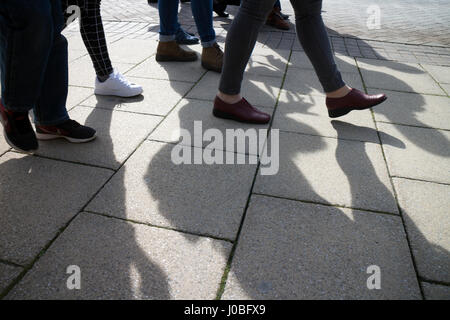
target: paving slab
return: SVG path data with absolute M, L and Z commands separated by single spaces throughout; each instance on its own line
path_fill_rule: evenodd
M 293 299 L 421 299 L 420 292 L 400 217 L 305 203 L 268 197 L 252 196 L 252 197 L 234 257 L 224 293 L 222 299 L 274 299 L 278 300 Z M 380 289 L 369 290 L 367 286 L 368 279 L 373 273 L 367 274 L 368 266 L 379 266 L 381 276 Z
M 398 212 L 380 146 L 376 144 L 306 135 L 293 133 L 280 132 L 279 150 L 280 154 L 279 172 L 274 175 L 257 175 L 254 192 L 279 197 L 337 205 L 361 209 L 372 210 L 394 213 Z M 341 125 L 337 130 L 343 130 Z M 269 144 L 270 151 L 273 145 Z
M 450 132 L 441 130 L 405 126 L 382 123 L 378 123 L 379 131 L 390 172 L 394 176 L 405 177 L 437 182 L 450 183 Z M 392 142 L 400 140 L 404 146 L 397 146 Z
M 201 65 L 200 56 L 197 61 L 191 62 L 157 62 L 154 56 L 150 58 L 138 65 L 127 73 L 127 76 L 141 77 L 146 78 L 189 82 L 196 83 L 206 71 Z
M 226 242 L 146 226 L 95 215 L 82 213 L 55 242 L 33 268 L 11 292 L 5 299 L 184 299 L 214 299 L 226 264 L 231 244 Z M 70 274 L 66 274 L 67 266 L 75 265 L 80 268 L 80 289 L 68 290 L 66 283 Z
M 296 94 L 305 95 L 317 95 L 324 96 L 323 89 L 316 74 L 314 70 L 294 67 L 289 67 L 287 73 L 284 84 L 283 89 L 290 92 L 294 95 Z M 354 73 L 342 72 L 342 77 L 345 82 L 350 86 L 359 90 L 363 90 L 363 86 L 360 75 L 358 73 Z
M 450 300 L 450 287 L 448 286 L 440 285 L 424 282 L 422 282 L 422 286 L 426 300 Z
M 286 65 L 288 61 L 290 54 L 290 50 L 277 50 L 266 48 L 255 48 L 251 56 L 245 71 L 246 73 L 264 76 L 283 77 L 285 73 L 286 69 Z
M 424 95 L 412 93 L 405 93 L 390 91 L 384 91 L 389 99 L 382 104 L 373 108 L 376 121 L 388 122 L 416 126 L 437 128 L 450 130 L 450 98 L 442 96 L 438 96 Z M 378 91 L 370 89 L 369 94 L 374 94 Z
M 82 103 L 83 105 L 108 109 L 119 109 L 119 110 L 139 113 L 166 116 L 169 112 L 191 88 L 192 84 L 183 82 L 149 79 L 136 78 L 132 77 L 126 77 L 131 81 L 143 86 L 144 91 L 142 95 L 130 98 L 123 98 L 112 96 L 104 96 L 96 95 L 91 97 Z
M 146 138 L 162 119 L 161 117 L 155 116 L 136 114 L 125 112 L 78 106 L 70 112 L 71 118 L 81 123 L 94 128 L 97 130 L 97 137 L 93 142 L 82 144 L 73 144 L 68 142 L 63 139 L 40 142 L 40 147 L 37 154 L 56 159 L 59 159 L 100 166 L 114 169 L 118 169 L 121 165 L 138 146 Z
M 69 86 L 66 108 L 69 110 L 81 103 L 87 99 L 94 94 L 94 90 L 90 88 L 78 87 L 73 86 Z
M 1 184 L 0 202 L 2 209 L 2 222 L 0 226 L 0 259 L 23 265 L 30 263 L 49 241 L 55 237 L 60 229 L 67 224 L 105 182 L 111 176 L 112 171 L 104 169 L 96 168 L 17 154 L 10 152 L 0 158 L 0 170 Z
M 434 79 L 436 79 L 439 83 L 450 84 L 450 67 L 440 66 L 434 65 L 422 64 L 425 70 L 426 70 L 432 75 Z
M 351 139 L 361 141 L 379 142 L 373 119 L 370 110 L 364 110 L 352 112 L 338 120 L 333 120 L 329 118 L 324 96 L 305 95 L 297 94 L 293 92 L 282 90 L 280 96 L 272 127 L 278 129 L 285 131 L 303 133 L 314 135 L 333 137 L 338 137 L 344 139 Z M 338 130 L 334 127 L 341 127 Z
M 450 84 L 440 84 L 441 86 L 447 94 L 447 96 L 450 96 Z
M 0 129 L 0 155 L 4 153 L 10 149 L 10 147 L 8 143 L 6 141 L 4 136 L 3 129 Z
M 155 54 L 158 43 L 156 40 L 122 39 L 115 42 L 108 46 L 108 51 L 110 55 L 111 60 L 113 64 L 118 63 L 138 63 L 142 62 L 151 56 Z
M 428 73 L 421 68 L 420 65 L 411 63 L 404 63 L 389 61 L 384 61 L 372 59 L 358 59 L 358 65 L 361 71 L 365 84 L 369 88 L 373 88 L 428 94 L 445 95 L 444 91 L 439 86 Z
M 339 71 L 345 73 L 359 73 L 356 63 L 355 58 L 351 57 L 340 54 L 335 54 L 334 59 Z M 308 69 L 314 69 L 308 57 L 305 52 L 301 51 L 293 51 L 290 59 L 289 66 Z
M 0 293 L 7 288 L 18 275 L 22 272 L 22 269 L 23 268 L 7 264 L 1 263 L 0 264 Z
M 156 142 L 145 142 L 89 205 L 87 210 L 117 217 L 200 234 L 206 234 L 233 240 L 236 236 L 256 169 L 256 165 L 244 164 L 240 165 L 174 164 L 171 159 L 171 154 L 175 145 Z M 193 154 L 203 150 L 199 148 L 186 148 Z
M 282 78 L 269 76 L 271 77 L 252 74 L 245 74 L 242 86 L 242 94 L 249 102 L 256 106 L 265 107 L 274 107 L 276 103 L 276 100 L 279 94 Z M 213 101 L 218 91 L 220 76 L 220 74 L 208 72 L 197 84 L 187 96 L 187 98 L 192 98 Z
M 450 283 L 450 222 L 448 218 L 450 205 L 450 185 L 446 185 L 403 179 L 393 179 L 398 196 L 399 202 L 406 225 L 406 230 L 408 234 L 420 277 L 421 276 L 428 280 Z
M 92 61 L 89 56 L 85 56 L 70 63 L 69 66 L 69 85 L 73 86 L 86 87 L 94 88 L 96 76 Z M 123 74 L 133 67 L 134 65 L 130 63 L 114 63 L 113 67 Z
M 246 141 L 244 153 L 258 155 L 257 147 L 259 142 L 264 143 L 267 135 L 263 135 L 263 139 L 259 139 L 259 130 L 268 128 L 268 124 L 264 125 L 256 125 L 240 123 L 230 120 L 226 120 L 217 118 L 212 115 L 212 101 L 189 99 L 183 99 L 177 106 L 163 121 L 154 132 L 150 135 L 149 139 L 154 140 L 175 143 L 180 143 L 191 146 L 212 148 L 219 150 L 226 150 L 232 152 L 243 152 L 236 149 L 236 144 L 228 145 L 223 141 L 220 145 L 210 145 L 214 142 L 210 140 L 205 141 L 203 138 L 206 130 L 213 129 L 215 134 L 221 133 L 223 140 L 225 139 L 228 129 L 234 132 L 238 130 L 242 130 L 250 136 L 256 133 L 254 142 L 255 150 L 250 147 L 250 143 Z M 189 132 L 191 139 L 187 140 L 181 138 L 181 128 Z M 270 114 L 273 112 L 273 108 L 261 108 L 259 109 Z M 201 129 L 195 129 L 196 122 L 201 122 Z

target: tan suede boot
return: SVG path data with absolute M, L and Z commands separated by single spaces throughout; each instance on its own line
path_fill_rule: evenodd
M 159 42 L 156 55 L 156 60 L 161 62 L 166 61 L 182 61 L 180 62 L 196 61 L 198 58 L 196 53 L 192 51 L 187 51 L 182 48 L 174 41 L 170 41 L 168 42 Z
M 202 55 L 202 65 L 205 69 L 213 71 L 220 73 L 222 71 L 223 57 L 223 52 L 220 47 L 216 42 L 212 47 L 209 47 L 203 48 Z

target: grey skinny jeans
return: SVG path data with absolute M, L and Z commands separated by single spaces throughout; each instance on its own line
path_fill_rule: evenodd
M 256 42 L 259 31 L 261 27 L 264 23 L 276 0 L 243 0 L 240 9 L 231 26 L 226 39 L 226 48 L 224 58 L 224 64 L 219 89 L 223 93 L 231 95 L 239 94 L 244 72 Z M 304 50 L 311 62 L 325 92 L 332 92 L 344 86 L 345 84 L 335 63 L 327 32 L 321 16 L 322 0 L 290 0 L 295 12 L 297 35 Z

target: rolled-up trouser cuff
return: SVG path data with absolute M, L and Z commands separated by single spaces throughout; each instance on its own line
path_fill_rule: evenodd
M 216 43 L 216 39 L 214 38 L 213 40 L 207 41 L 202 41 L 201 46 L 202 44 L 202 47 L 206 48 L 211 47 Z
M 164 35 L 160 34 L 159 39 L 160 42 L 166 42 L 175 41 L 176 37 L 175 35 Z
M 37 119 L 35 115 L 34 116 L 34 122 L 36 125 L 45 126 L 55 126 L 63 123 L 70 119 L 69 115 L 67 114 L 55 120 L 47 121 L 40 121 Z

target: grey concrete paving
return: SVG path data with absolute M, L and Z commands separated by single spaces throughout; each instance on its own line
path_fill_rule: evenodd
M 314 135 L 337 138 L 338 136 L 343 139 L 351 139 L 359 141 L 377 142 L 378 138 L 377 134 L 370 110 L 366 110 L 361 112 L 353 112 L 346 116 L 345 121 L 338 121 L 330 122 L 325 103 L 325 97 L 318 95 L 306 95 L 298 94 L 293 91 L 282 90 L 278 103 L 277 111 L 273 124 L 273 129 L 279 129 L 283 131 L 303 133 Z M 343 127 L 337 131 L 337 127 Z
M 6 298 L 9 299 L 211 299 L 215 297 L 231 246 L 229 243 L 126 222 L 104 217 L 82 213 L 44 256 Z M 69 290 L 66 284 L 70 275 L 65 271 L 74 264 L 80 268 L 80 290 Z
M 383 123 L 378 123 L 378 127 L 383 146 L 390 172 L 394 176 L 412 178 L 445 183 L 450 183 L 450 131 L 439 130 Z
M 183 145 L 208 148 L 214 148 L 217 150 L 225 150 L 231 152 L 235 152 L 242 153 L 242 150 L 238 150 L 234 144 L 230 146 L 225 143 L 218 145 L 215 143 L 211 146 L 212 141 L 202 139 L 205 131 L 211 129 L 218 130 L 225 138 L 228 130 L 253 130 L 255 125 L 239 123 L 232 121 L 226 121 L 213 116 L 211 111 L 212 101 L 189 99 L 183 99 L 177 106 L 169 116 L 165 118 L 161 124 L 149 137 L 149 139 L 159 141 L 175 143 L 179 143 Z M 246 143 L 244 153 L 249 154 L 258 155 L 258 150 L 250 150 L 249 144 Z M 183 139 L 181 130 L 188 130 L 191 139 L 187 140 Z M 271 108 L 261 108 L 262 111 L 272 114 L 274 110 Z M 266 142 L 266 135 L 260 140 L 257 134 L 257 138 L 260 143 Z M 201 122 L 201 129 L 195 128 L 195 123 Z M 268 129 L 269 124 L 259 126 L 260 129 Z M 196 131 L 201 130 L 201 132 Z
M 450 205 L 450 186 L 440 184 L 402 179 L 394 179 L 394 184 L 397 191 L 399 202 L 406 225 L 406 230 L 408 234 L 416 261 L 419 274 L 426 279 L 447 283 L 450 282 L 450 274 L 448 271 L 450 268 L 450 223 L 448 216 Z
M 441 96 L 424 95 L 409 93 L 389 91 L 384 91 L 388 96 L 388 101 L 374 109 L 374 113 L 376 121 L 384 122 L 388 122 L 412 126 L 427 127 L 450 130 L 450 124 L 448 120 L 450 117 L 450 98 Z M 379 90 L 371 89 L 368 91 L 372 94 L 379 92 Z
M 450 300 L 450 288 L 447 286 L 434 284 L 423 282 L 422 287 L 424 291 L 425 298 L 428 300 Z
M 286 32 L 263 26 L 244 78 L 243 93 L 251 103 L 274 115 L 270 126 L 245 125 L 215 118 L 210 115 L 220 76 L 202 69 L 199 61 L 191 63 L 156 63 L 155 56 L 159 18 L 155 7 L 143 1 L 101 1 L 108 44 L 114 67 L 145 89 L 142 96 L 126 99 L 93 95 L 95 74 L 75 22 L 64 31 L 69 41 L 70 85 L 67 106 L 72 117 L 97 128 L 99 136 L 94 143 L 74 146 L 64 141 L 42 142 L 37 156 L 27 156 L 11 151 L 0 133 L 0 298 L 211 299 L 254 298 L 287 299 L 306 298 L 331 299 L 449 299 L 450 273 L 448 211 L 448 190 L 450 182 L 450 80 L 450 53 L 446 4 L 442 1 L 396 0 L 382 3 L 382 29 L 369 31 L 366 27 L 368 1 L 325 0 L 323 13 L 338 66 L 349 85 L 370 92 L 386 92 L 390 100 L 379 106 L 329 121 L 320 84 L 292 29 Z M 180 127 L 192 131 L 194 121 L 202 121 L 203 129 L 271 128 L 280 130 L 279 172 L 272 176 L 262 176 L 256 164 L 229 165 L 175 164 L 171 158 Z M 66 287 L 67 265 L 81 265 L 82 290 L 69 291 Z M 231 19 L 213 18 L 218 42 L 222 45 L 237 7 L 230 7 Z M 381 267 L 381 290 L 368 290 L 366 284 L 370 264 Z M 180 6 L 179 20 L 187 31 L 197 32 L 188 3 Z M 200 148 L 186 148 L 185 152 L 210 154 L 212 148 L 203 141 Z M 12 288 L 6 289 L 22 270 L 24 275 Z M 287 0 L 281 0 L 285 13 L 293 13 Z M 201 45 L 188 47 L 200 55 Z M 243 154 L 226 153 L 235 157 Z
M 91 143 L 78 145 L 76 144 L 70 144 L 62 140 L 41 142 L 37 154 L 52 158 L 105 167 L 113 169 L 118 169 L 122 164 L 146 138 L 161 120 L 161 117 L 119 111 L 115 111 L 98 108 L 93 108 L 81 106 L 77 106 L 70 113 L 71 118 L 97 129 L 97 139 Z
M 23 269 L 20 267 L 2 263 L 0 261 L 0 291 L 1 291 L 5 290 L 20 273 Z
M 82 208 L 85 204 L 113 173 L 109 170 L 77 165 L 34 157 L 29 157 L 10 152 L 0 158 L 0 174 L 2 178 L 0 200 L 2 207 L 2 219 L 0 237 L 0 259 L 22 265 L 30 263 L 35 257 Z
M 107 109 L 114 110 L 118 110 L 131 112 L 164 116 L 168 114 L 170 111 L 192 87 L 193 84 L 184 82 L 150 79 L 145 79 L 129 77 L 128 80 L 138 83 L 142 86 L 144 91 L 142 95 L 130 99 L 126 99 L 109 96 L 93 96 L 83 102 L 82 105 Z M 160 89 L 164 87 L 164 91 Z
M 400 218 L 391 216 L 318 205 L 305 204 L 292 201 L 258 196 L 253 196 L 251 202 L 242 233 L 234 258 L 223 299 L 416 299 L 420 297 L 420 292 Z M 367 286 L 367 268 L 372 265 L 377 265 L 381 272 L 381 290 L 369 290 Z
M 110 215 L 116 217 L 200 234 L 204 234 L 234 240 L 236 236 L 250 190 L 252 179 L 256 170 L 256 165 L 196 165 L 192 164 L 176 165 L 171 160 L 171 154 L 175 145 L 156 142 L 145 142 L 105 187 L 87 208 L 86 210 Z M 191 152 L 193 158 L 196 152 L 203 152 L 201 148 L 195 148 Z
M 281 197 L 344 206 L 348 207 L 397 213 L 397 208 L 379 144 L 336 139 L 282 132 L 280 133 L 279 146 L 281 156 L 280 163 L 280 171 L 275 175 L 257 175 L 253 192 Z M 335 130 L 342 130 L 346 130 L 345 126 L 338 126 Z

